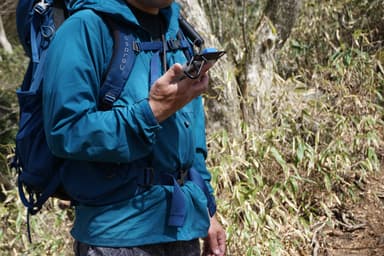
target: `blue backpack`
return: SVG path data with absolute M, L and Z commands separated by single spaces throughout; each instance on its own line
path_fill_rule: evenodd
M 47 50 L 58 26 L 69 14 L 66 8 L 67 0 L 20 0 L 17 7 L 16 18 L 19 39 L 30 61 L 21 88 L 17 90 L 20 111 L 19 128 L 16 138 L 16 151 L 14 165 L 18 171 L 18 187 L 21 200 L 27 209 L 27 219 L 38 212 L 49 197 L 57 197 L 62 199 L 71 200 L 61 187 L 59 169 L 65 160 L 54 156 L 47 145 L 43 126 L 42 103 L 41 86 L 44 75 L 44 64 Z M 129 76 L 138 51 L 157 51 L 182 49 L 189 60 L 194 54 L 194 47 L 201 47 L 204 42 L 192 27 L 181 16 L 179 20 L 181 31 L 179 31 L 177 39 L 168 41 L 165 50 L 161 42 L 138 42 L 129 28 L 122 28 L 115 24 L 111 17 L 105 17 L 101 14 L 106 23 L 113 32 L 114 38 L 114 52 L 108 69 L 101 87 L 100 109 L 109 109 L 120 94 Z M 128 63 L 125 63 L 123 71 L 119 68 L 126 45 L 132 48 L 128 50 Z

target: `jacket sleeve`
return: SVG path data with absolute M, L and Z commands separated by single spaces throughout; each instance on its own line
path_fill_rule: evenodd
M 194 110 L 195 109 L 195 134 L 195 155 L 193 165 L 194 168 L 199 171 L 207 186 L 212 200 L 211 203 L 215 204 L 214 191 L 211 184 L 211 179 L 212 177 L 206 166 L 207 150 L 206 142 L 205 121 L 205 117 L 203 105 L 202 100 L 202 96 L 196 99 Z M 215 211 L 210 208 L 215 208 L 215 205 L 208 205 L 210 212 Z
M 117 107 L 107 111 L 98 111 L 98 105 L 99 89 L 103 73 L 108 65 L 112 54 L 113 40 L 110 36 L 108 28 L 104 23 L 101 18 L 93 13 L 79 18 L 73 16 L 65 22 L 59 30 L 49 49 L 43 88 L 43 104 L 44 126 L 48 144 L 55 155 L 66 158 L 89 161 L 116 162 L 129 162 L 147 155 L 156 139 L 156 132 L 160 127 L 154 116 L 146 98 L 131 103 L 127 106 Z

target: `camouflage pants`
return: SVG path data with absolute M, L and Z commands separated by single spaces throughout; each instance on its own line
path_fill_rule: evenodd
M 136 247 L 118 248 L 101 247 L 93 246 L 82 243 L 75 241 L 74 246 L 75 256 L 200 256 L 200 248 L 199 239 L 188 241 L 179 241 L 175 242 L 158 244 L 141 246 Z

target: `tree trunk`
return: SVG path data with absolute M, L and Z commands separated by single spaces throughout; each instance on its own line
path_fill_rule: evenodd
M 6 35 L 4 27 L 1 16 L 0 17 L 0 44 L 4 49 L 7 53 L 12 53 L 13 51 L 12 46 L 9 42 Z
M 276 51 L 282 46 L 289 36 L 299 12 L 301 0 L 271 0 L 267 1 L 227 0 L 211 0 L 207 1 L 199 0 L 182 0 L 181 2 L 184 8 L 186 17 L 207 40 L 208 45 L 220 48 L 220 43 L 216 38 L 223 38 L 232 48 L 226 59 L 220 61 L 210 73 L 213 78 L 213 83 L 207 100 L 208 114 L 208 121 L 212 127 L 225 127 L 228 131 L 239 130 L 238 125 L 244 123 L 256 130 L 268 125 L 272 112 L 272 105 L 271 101 L 273 86 L 273 79 L 275 75 L 274 56 Z
M 8 39 L 7 34 L 12 38 L 16 35 L 15 30 L 16 30 L 15 23 L 15 16 L 16 8 L 18 1 L 12 0 L 0 0 L 0 46 L 8 53 L 12 53 L 13 51 L 12 45 L 10 43 Z M 6 29 L 8 30 L 8 33 L 6 33 Z
M 237 136 L 240 135 L 240 116 L 239 99 L 237 93 L 237 83 L 233 74 L 235 68 L 229 57 L 225 56 L 219 60 L 209 72 L 211 80 L 208 92 L 205 96 L 205 101 L 207 121 L 207 129 L 212 132 L 225 130 L 233 136 Z M 206 47 L 214 47 L 218 49 L 223 49 L 222 45 L 212 31 L 207 17 L 205 12 L 202 8 L 197 0 L 179 0 L 183 7 L 183 15 L 195 28 L 204 39 Z
M 286 1 L 278 0 L 269 0 L 265 12 L 266 16 L 270 19 L 275 28 L 276 28 L 278 37 L 277 46 L 280 47 L 283 45 L 290 35 L 290 34 L 298 16 L 302 2 L 301 0 L 284 0 Z
M 273 85 L 276 76 L 274 58 L 276 51 L 280 49 L 289 37 L 298 15 L 301 4 L 301 0 L 269 0 L 264 11 L 264 15 L 259 24 L 256 31 L 257 39 L 250 52 L 250 56 L 246 74 L 245 86 L 247 87 L 244 94 L 246 98 L 246 102 L 250 102 L 249 106 L 246 110 L 245 122 L 257 130 L 270 125 L 270 121 L 273 114 L 272 107 L 274 86 Z

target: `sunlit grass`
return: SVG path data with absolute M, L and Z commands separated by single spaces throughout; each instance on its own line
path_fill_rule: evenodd
M 247 148 L 241 143 L 234 141 L 224 134 L 211 135 L 209 142 L 211 155 L 209 164 L 212 168 L 219 201 L 219 206 L 223 223 L 227 225 L 230 255 L 301 255 L 309 255 L 311 250 L 311 240 L 313 233 L 319 222 L 332 225 L 332 210 L 336 205 L 341 205 L 346 198 L 354 197 L 357 184 L 373 172 L 379 172 L 381 167 L 378 152 L 383 145 L 383 122 L 381 118 L 382 109 L 373 107 L 363 115 L 351 114 L 360 111 L 356 109 L 350 113 L 344 113 L 348 107 L 344 104 L 333 104 L 340 99 L 355 105 L 355 101 L 349 102 L 349 92 L 339 92 L 335 98 L 308 100 L 302 97 L 302 109 L 296 108 L 298 102 L 289 106 L 289 100 L 280 102 L 285 111 L 275 120 L 277 125 L 261 131 L 246 131 Z

